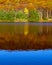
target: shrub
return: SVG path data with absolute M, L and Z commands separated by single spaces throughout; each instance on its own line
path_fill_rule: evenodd
M 29 15 L 28 20 L 31 22 L 35 22 L 33 21 L 37 22 L 36 21 L 38 22 L 39 21 L 39 17 L 38 13 L 34 8 L 33 10 L 29 10 Z
M 27 13 L 26 15 L 23 11 L 19 10 L 20 11 L 16 12 L 16 18 L 19 19 L 25 19 L 23 20 L 27 19 Z
M 9 11 L 0 10 L 0 20 L 7 21 L 5 20 L 9 21 L 8 20 L 13 22 L 15 18 L 15 12 L 13 10 Z
M 11 11 L 13 10 L 6 12 L 5 16 L 6 14 L 6 20 L 12 21 L 13 22 L 15 18 L 15 11 Z

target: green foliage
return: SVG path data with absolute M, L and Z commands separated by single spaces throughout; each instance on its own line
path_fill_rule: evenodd
M 27 19 L 27 13 L 26 15 L 23 11 L 19 10 L 21 11 L 16 12 L 16 18 L 21 19 Z
M 0 11 L 0 21 L 1 19 L 2 21 L 5 16 L 5 11 L 1 10 Z
M 29 16 L 28 20 L 31 22 L 38 22 L 39 20 L 39 15 L 37 11 L 33 9 L 34 10 L 29 10 Z
M 0 20 L 12 22 L 16 19 L 20 19 L 19 20 L 21 19 L 25 21 L 26 20 L 33 22 L 35 21 L 39 21 L 39 16 L 37 11 L 33 9 L 34 10 L 30 10 L 29 13 L 29 15 L 24 13 L 22 10 L 16 11 L 12 10 L 10 11 L 0 10 Z
M 15 16 L 15 12 L 13 11 L 8 11 L 0 10 L 0 20 L 6 21 L 7 20 L 11 21 L 12 23 L 14 20 Z
M 10 11 L 6 12 L 6 19 L 12 21 L 15 19 L 15 11 Z

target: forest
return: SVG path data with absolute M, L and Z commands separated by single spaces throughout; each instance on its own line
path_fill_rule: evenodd
M 52 0 L 0 0 L 0 22 L 4 21 L 2 22 L 6 21 L 11 22 L 9 21 L 18 22 L 23 21 L 21 22 L 25 21 L 24 22 L 28 21 L 29 22 L 46 22 L 50 21 L 51 23 L 52 19 Z M 9 16 L 8 17 L 8 15 L 9 15 Z

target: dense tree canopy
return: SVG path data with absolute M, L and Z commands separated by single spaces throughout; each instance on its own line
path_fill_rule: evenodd
M 26 4 L 31 3 L 32 3 L 36 5 L 37 4 L 38 6 L 38 4 L 42 5 L 40 4 L 45 4 L 45 3 L 49 5 L 49 7 L 52 3 L 52 0 L 0 0 L 0 4 L 5 4 L 3 3 L 7 4 L 10 3 L 11 4 L 22 3 L 28 3 Z
M 48 11 L 47 10 L 49 10 L 50 12 L 49 14 L 51 14 L 51 11 L 52 11 L 52 0 L 0 0 L 0 10 L 7 10 L 7 11 L 14 10 L 14 11 L 17 11 L 17 15 L 16 16 L 17 18 L 19 17 L 20 18 L 21 15 L 21 18 L 26 18 L 27 16 L 26 14 L 25 15 L 23 11 L 26 8 L 27 8 L 30 14 L 30 15 L 32 15 L 30 16 L 29 21 L 31 19 L 32 20 L 33 19 L 34 22 L 34 19 L 33 18 L 35 18 L 36 17 L 36 21 L 38 17 L 38 20 L 39 20 L 39 17 L 36 11 L 34 11 L 34 8 L 35 10 L 41 9 L 41 12 L 43 16 L 43 14 L 47 15 L 48 18 Z M 10 13 L 10 15 L 8 18 L 12 15 L 11 12 L 9 12 Z M 22 10 L 22 11 L 18 11 L 18 10 Z M 9 14 L 6 14 L 8 16 Z M 44 11 L 42 12 L 43 9 Z M 33 16 L 31 17 L 31 16 Z M 34 17 L 32 18 L 32 17 Z M 46 10 L 46 11 L 45 10 Z M 44 13 L 43 12 L 44 12 Z M 1 13 L 0 13 L 1 14 Z M 3 13 L 2 13 L 3 14 Z M 1 16 L 2 17 L 2 16 Z M 5 17 L 4 18 L 5 18 Z

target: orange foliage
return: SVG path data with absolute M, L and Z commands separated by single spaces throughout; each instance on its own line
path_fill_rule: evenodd
M 20 9 L 26 7 L 30 9 L 32 9 L 38 7 L 48 8 L 52 8 L 52 0 L 0 0 L 0 9 L 4 9 L 8 10 L 13 9 L 17 9 L 15 10 Z
M 35 5 L 31 3 L 29 3 L 28 5 L 27 3 L 27 8 L 30 9 L 34 9 L 35 7 Z

